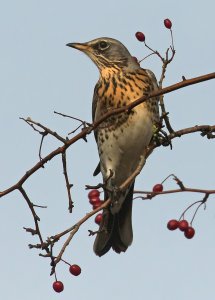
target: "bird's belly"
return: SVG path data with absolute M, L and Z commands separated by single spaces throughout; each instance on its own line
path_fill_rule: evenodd
M 131 175 L 138 165 L 141 156 L 148 145 L 152 137 L 153 132 L 152 129 L 153 124 L 147 110 L 138 108 L 139 109 L 135 109 L 133 114 L 130 115 L 126 122 L 106 134 L 104 129 L 100 129 L 99 135 L 101 134 L 103 137 L 102 143 L 99 143 L 98 146 L 100 155 L 101 169 L 104 179 L 107 179 L 110 174 L 110 169 L 113 173 L 112 180 L 111 180 L 114 185 L 119 185 L 128 178 L 129 175 Z

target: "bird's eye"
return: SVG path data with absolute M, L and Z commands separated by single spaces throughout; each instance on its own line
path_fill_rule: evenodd
M 109 47 L 107 46 L 109 46 L 107 42 L 103 41 L 102 41 L 100 42 L 99 43 L 99 47 L 102 51 L 103 50 L 107 48 Z

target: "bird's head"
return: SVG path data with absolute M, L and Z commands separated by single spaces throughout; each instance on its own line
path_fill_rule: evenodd
M 88 42 L 84 43 L 68 43 L 67 46 L 77 49 L 83 52 L 88 56 L 89 56 L 99 69 L 101 71 L 107 68 L 123 69 L 126 68 L 135 69 L 139 68 L 139 65 L 131 55 L 127 49 L 122 43 L 115 39 L 104 37 L 98 38 Z

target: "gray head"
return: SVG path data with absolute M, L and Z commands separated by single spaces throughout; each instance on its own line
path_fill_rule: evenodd
M 104 37 L 98 38 L 93 40 L 86 43 L 70 43 L 66 46 L 72 47 L 81 51 L 88 55 L 100 70 L 107 68 L 111 68 L 113 67 L 119 69 L 129 68 L 130 69 L 135 69 L 139 68 L 139 65 L 131 55 L 127 49 L 122 43 L 115 39 Z

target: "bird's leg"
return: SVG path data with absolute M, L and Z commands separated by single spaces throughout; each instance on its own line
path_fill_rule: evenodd
M 109 171 L 110 172 L 108 176 L 105 180 L 104 182 L 105 186 L 109 184 L 108 183 L 111 179 L 113 177 L 114 173 L 110 168 Z
M 122 191 L 121 190 L 118 186 L 115 185 L 114 180 L 114 171 L 110 169 L 109 168 L 109 173 L 107 178 L 106 178 L 104 182 L 106 193 L 107 191 L 109 198 L 110 196 L 111 202 L 111 207 L 115 206 L 113 205 L 118 205 L 118 200 L 121 195 Z
M 172 145 L 170 139 L 168 137 L 167 133 L 163 130 L 161 129 L 165 126 L 163 126 L 159 123 L 153 125 L 153 135 L 151 141 L 152 142 L 153 142 L 158 146 L 162 145 L 165 146 L 170 146 L 171 150 L 172 149 Z

